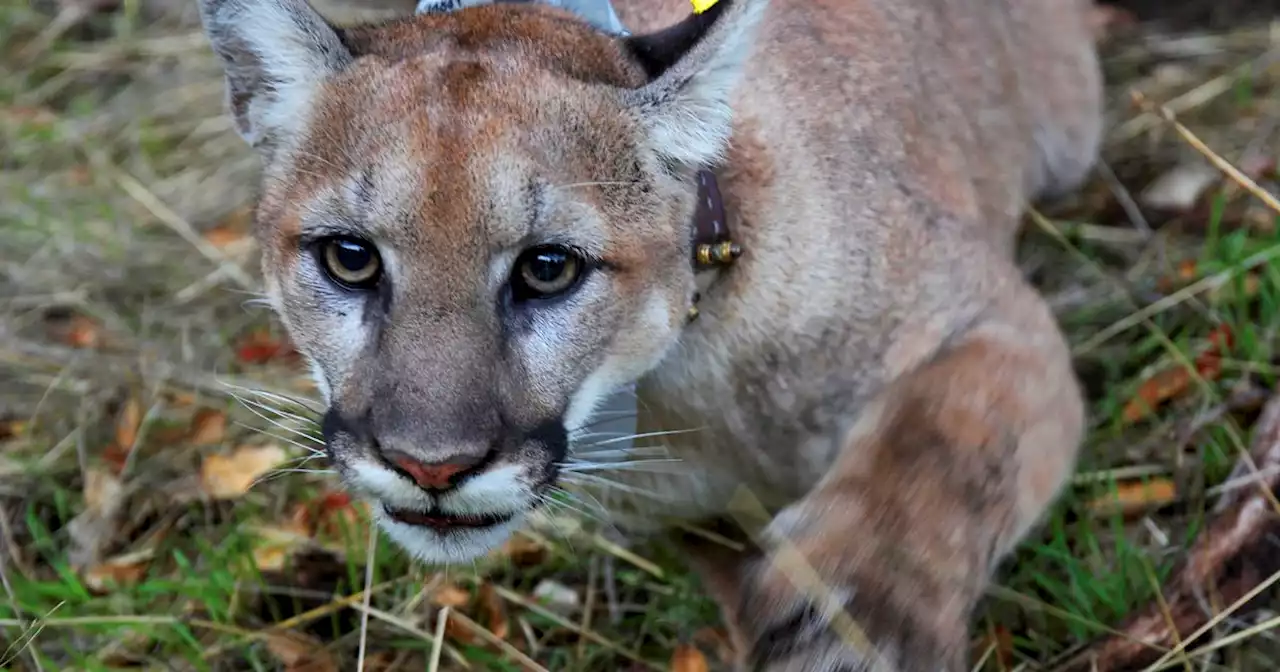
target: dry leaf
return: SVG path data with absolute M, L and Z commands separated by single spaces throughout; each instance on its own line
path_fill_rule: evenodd
M 574 589 L 561 583 L 548 579 L 544 579 L 538 583 L 532 594 L 533 599 L 555 613 L 565 616 L 571 615 L 579 609 L 580 603 L 578 592 Z
M 136 584 L 145 576 L 151 559 L 154 553 L 150 549 L 143 551 L 120 556 L 99 564 L 94 565 L 86 569 L 83 574 L 84 583 L 90 590 L 100 594 L 107 592 L 112 586 L 128 586 Z
M 196 445 L 212 445 L 220 443 L 225 436 L 226 424 L 226 415 L 221 411 L 209 408 L 201 408 L 194 416 L 192 420 L 189 441 Z
M 318 640 L 293 631 L 286 631 L 267 634 L 266 643 L 268 651 L 285 666 L 286 672 L 338 672 L 339 668 L 334 656 Z
M 517 534 L 509 538 L 497 551 L 497 555 L 508 558 L 516 567 L 526 567 L 540 565 L 545 559 L 548 550 L 539 542 L 526 536 Z
M 456 643 L 464 645 L 472 645 L 480 643 L 482 640 L 470 629 L 462 624 L 456 619 L 451 617 L 454 613 L 450 612 L 445 624 L 444 633 L 445 638 Z
M 256 446 L 246 445 L 237 448 L 229 453 L 210 455 L 205 458 L 201 467 L 201 486 L 204 493 L 213 498 L 234 498 L 245 494 L 258 479 L 285 461 L 287 457 L 284 450 L 275 445 Z
M 1127 424 L 1131 424 L 1145 417 L 1165 402 L 1181 394 L 1190 388 L 1195 381 L 1190 371 L 1182 365 L 1175 365 L 1175 368 L 1160 371 L 1140 384 L 1135 397 L 1126 404 L 1122 411 L 1122 420 Z M 1211 332 L 1208 337 L 1209 345 L 1194 361 L 1196 373 L 1206 380 L 1213 380 L 1220 376 L 1222 371 L 1221 358 L 1231 349 L 1233 342 L 1233 336 L 1228 326 L 1220 325 Z
M 1185 212 L 1194 207 L 1204 192 L 1222 179 L 1222 173 L 1212 166 L 1202 162 L 1179 164 L 1157 178 L 1139 196 L 1139 201 L 1146 207 L 1168 211 Z
M 27 426 L 27 422 L 14 419 L 15 420 L 0 420 L 0 441 L 5 441 L 19 437 L 25 433 Z
M 127 452 L 133 447 L 136 442 L 142 419 L 142 409 L 141 402 L 135 397 L 131 396 L 124 404 L 117 418 L 115 433 L 115 441 L 116 445 Z
M 681 644 L 676 647 L 671 658 L 669 668 L 670 672 L 708 672 L 709 666 L 703 654 L 694 646 L 690 644 Z
M 102 469 L 92 468 L 85 472 L 84 491 L 84 509 L 67 524 L 71 544 L 67 554 L 72 567 L 80 568 L 96 564 L 107 544 L 113 538 L 125 492 L 123 484 L 115 474 Z
M 1146 481 L 1118 483 L 1115 490 L 1086 503 L 1086 508 L 1097 515 L 1108 516 L 1118 512 L 1125 516 L 1170 504 L 1177 499 L 1177 488 L 1172 480 L 1165 478 L 1154 478 Z
M 435 590 L 431 599 L 432 603 L 439 607 L 461 608 L 467 605 L 470 601 L 470 595 L 465 589 L 453 584 L 444 584 Z
M 504 603 L 491 584 L 485 582 L 478 591 L 477 597 L 479 614 L 482 621 L 492 633 L 501 639 L 506 640 L 510 634 L 510 630 Z
M 260 571 L 278 571 L 284 568 L 293 551 L 307 544 L 310 540 L 311 530 L 308 518 L 296 516 L 296 512 L 285 524 L 260 527 L 255 529 L 257 537 L 252 554 L 255 564 Z
M 346 492 L 330 492 L 318 500 L 313 518 L 314 536 L 323 542 L 321 544 L 339 551 L 345 540 L 344 533 L 348 534 L 360 526 L 362 512 L 367 513 L 367 504 L 363 502 L 353 502 Z
M 81 315 L 75 315 L 70 317 L 65 325 L 58 329 L 58 340 L 72 347 L 84 349 L 92 349 L 98 347 L 101 341 L 100 326 L 94 319 Z
M 264 544 L 254 548 L 252 554 L 255 567 L 262 572 L 282 570 L 285 566 L 289 555 L 290 546 L 282 544 Z
M 204 237 L 211 245 L 219 249 L 225 249 L 245 243 L 249 237 L 247 232 L 226 225 L 222 225 L 210 229 L 204 233 Z
M 1122 418 L 1127 423 L 1133 423 L 1147 416 L 1163 402 L 1177 396 L 1190 387 L 1192 380 L 1190 372 L 1184 367 L 1161 371 L 1145 381 L 1140 385 L 1135 397 L 1126 404 L 1122 412 Z
M 255 330 L 239 341 L 236 352 L 236 357 L 241 363 L 258 365 L 282 358 L 292 358 L 297 354 L 291 343 L 287 339 L 273 335 L 265 330 Z

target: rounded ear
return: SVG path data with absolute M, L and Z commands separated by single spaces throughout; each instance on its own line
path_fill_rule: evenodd
M 701 166 L 719 161 L 732 131 L 731 95 L 739 82 L 769 0 L 720 0 L 703 12 L 691 14 L 686 20 L 659 32 L 626 38 L 624 44 L 650 76 L 649 84 L 626 93 L 626 104 L 636 111 L 648 130 L 653 147 L 668 160 L 688 166 Z
M 344 68 L 353 60 L 334 29 L 304 0 L 200 0 L 200 13 L 206 34 L 225 71 L 229 106 L 241 136 L 251 145 L 258 147 L 273 145 L 278 139 L 299 132 L 311 106 L 312 97 L 319 82 Z

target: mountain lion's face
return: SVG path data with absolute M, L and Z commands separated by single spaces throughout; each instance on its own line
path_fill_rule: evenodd
M 206 27 L 227 68 L 231 106 L 242 134 L 262 152 L 266 169 L 257 224 L 269 294 L 299 349 L 309 360 L 328 406 L 322 427 L 330 455 L 345 485 L 371 502 L 377 521 L 394 540 L 428 562 L 468 560 L 499 544 L 555 483 L 572 435 L 606 396 L 655 367 L 677 340 L 694 289 L 689 253 L 693 166 L 721 151 L 727 130 L 725 57 L 714 47 L 724 11 L 701 15 L 663 36 L 621 40 L 529 5 L 485 7 L 339 34 L 300 0 L 203 0 Z

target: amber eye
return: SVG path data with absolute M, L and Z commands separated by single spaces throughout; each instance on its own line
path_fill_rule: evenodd
M 517 259 L 512 280 L 513 295 L 516 300 L 547 298 L 563 293 L 573 287 L 581 276 L 585 264 L 582 258 L 571 249 L 561 246 L 548 245 L 535 247 L 525 251 Z
M 326 271 L 337 283 L 356 289 L 368 289 L 374 287 L 381 277 L 382 268 L 380 257 L 375 247 L 368 242 L 346 237 L 336 237 L 323 240 L 320 245 L 320 257 Z

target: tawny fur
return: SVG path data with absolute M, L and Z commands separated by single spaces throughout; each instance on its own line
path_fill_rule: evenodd
M 201 0 L 212 43 L 228 67 L 233 111 L 246 138 L 261 148 L 266 168 L 258 220 L 270 295 L 301 350 L 311 359 L 331 409 L 330 450 L 347 485 L 380 505 L 519 514 L 538 504 L 559 428 L 575 431 L 608 393 L 637 381 L 640 432 L 699 428 L 663 439 L 682 464 L 679 475 L 624 471 L 609 477 L 655 495 L 608 501 L 631 530 L 660 529 L 673 519 L 722 520 L 735 493 L 745 488 L 774 511 L 764 555 L 685 540 L 732 627 L 745 668 L 769 670 L 963 670 L 968 616 L 995 566 L 1037 521 L 1071 472 L 1083 425 L 1082 402 L 1063 339 L 1044 302 L 1020 276 L 1012 257 L 1021 212 L 1030 199 L 1075 188 L 1094 162 L 1100 131 L 1100 76 L 1083 0 L 722 0 L 714 23 L 688 53 L 656 78 L 619 38 L 602 34 L 561 13 L 525 4 L 491 6 L 334 32 L 300 0 Z M 562 305 L 528 315 L 495 308 L 493 299 L 521 247 L 548 237 L 572 240 L 610 263 Z M 718 171 L 734 234 L 747 253 L 703 291 L 700 319 L 685 326 L 685 312 L 697 285 L 688 261 L 694 171 L 704 164 Z M 393 284 L 377 299 L 354 299 L 329 287 L 299 242 L 322 231 L 356 233 L 378 243 Z M 498 451 L 489 469 L 448 496 L 426 495 L 375 460 L 376 444 L 429 460 Z M 382 520 L 395 540 L 426 559 L 463 559 L 499 544 L 510 528 L 447 539 Z M 632 33 L 643 36 L 689 19 L 686 0 L 617 0 L 615 8 Z M 767 554 L 773 548 L 797 549 L 827 588 L 806 595 Z M 870 637 L 870 647 L 846 641 L 830 624 L 832 602 Z M 245 17 L 273 6 L 292 19 L 248 30 Z

